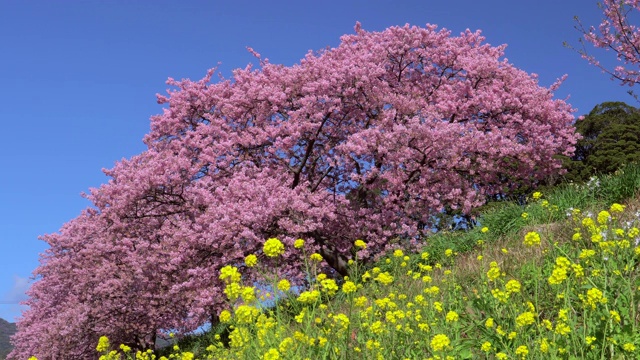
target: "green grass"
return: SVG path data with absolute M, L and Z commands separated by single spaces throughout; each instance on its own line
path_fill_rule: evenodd
M 317 298 L 304 302 L 292 292 L 282 292 L 277 307 L 260 311 L 250 305 L 256 302 L 248 296 L 244 307 L 235 299 L 229 300 L 229 312 L 220 317 L 226 321 L 208 333 L 182 338 L 176 345 L 157 354 L 138 354 L 139 358 L 206 359 L 481 359 L 633 359 L 640 358 L 640 318 L 637 306 L 640 290 L 640 250 L 636 242 L 640 237 L 638 216 L 640 180 L 640 166 L 630 166 L 613 175 L 601 177 L 584 185 L 562 185 L 523 205 L 507 202 L 497 203 L 487 207 L 479 218 L 480 226 L 468 231 L 440 232 L 426 239 L 424 248 L 414 254 L 397 251 L 366 267 L 356 261 L 351 279 L 335 282 L 311 271 Z M 104 352 L 104 359 L 112 359 L 119 353 L 125 358 L 136 358 L 133 353 L 114 350 Z M 625 204 L 624 210 L 610 207 L 615 203 Z M 240 289 L 250 289 L 247 285 L 234 280 Z M 253 291 L 253 297 L 265 296 Z

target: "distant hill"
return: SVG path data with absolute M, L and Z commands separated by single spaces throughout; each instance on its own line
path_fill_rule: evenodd
M 10 338 L 16 331 L 16 323 L 10 323 L 5 320 L 0 318 L 0 359 L 5 359 L 6 355 L 13 349 L 10 343 Z

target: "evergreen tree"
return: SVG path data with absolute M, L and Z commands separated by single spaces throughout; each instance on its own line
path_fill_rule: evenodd
M 598 105 L 582 120 L 575 122 L 576 130 L 584 137 L 577 142 L 574 156 L 565 162 L 568 172 L 565 177 L 569 181 L 582 182 L 597 174 L 605 174 L 612 173 L 625 164 L 640 161 L 640 110 L 621 102 L 605 102 Z

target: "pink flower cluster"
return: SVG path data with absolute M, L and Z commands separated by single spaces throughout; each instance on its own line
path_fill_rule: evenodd
M 589 54 L 584 47 L 578 51 L 588 61 L 621 82 L 622 85 L 632 86 L 640 82 L 640 72 L 638 68 L 640 64 L 640 28 L 631 22 L 630 18 L 637 17 L 640 9 L 640 0 L 603 0 L 599 5 L 603 13 L 604 18 L 598 27 L 591 26 L 587 28 L 578 20 L 576 28 L 583 33 L 585 39 L 595 47 L 613 51 L 616 55 L 617 60 L 622 64 L 611 68 L 604 65 L 593 55 Z

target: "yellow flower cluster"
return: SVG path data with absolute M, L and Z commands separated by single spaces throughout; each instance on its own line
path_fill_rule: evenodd
M 551 275 L 548 279 L 549 284 L 554 285 L 560 285 L 563 281 L 567 279 L 568 275 L 568 271 L 571 264 L 567 258 L 563 257 L 559 257 L 556 259 L 556 263 L 554 267 Z
M 430 343 L 432 350 L 437 352 L 442 351 L 446 349 L 450 346 L 451 342 L 448 336 L 444 334 L 436 334 L 432 339 Z
M 284 254 L 285 249 L 283 244 L 279 239 L 275 238 L 270 238 L 265 241 L 263 248 L 263 251 L 266 256 L 271 257 L 277 257 L 283 254 Z
M 523 327 L 534 324 L 535 323 L 536 315 L 532 312 L 528 311 L 519 315 L 516 319 L 516 323 L 518 327 Z
M 541 240 L 540 235 L 536 232 L 529 232 L 525 235 L 524 240 L 524 244 L 528 246 L 533 246 L 540 245 Z
M 490 268 L 487 273 L 487 276 L 490 281 L 494 281 L 500 277 L 502 273 L 500 268 L 497 263 L 498 262 L 492 261 L 490 264 Z
M 245 263 L 248 267 L 252 267 L 256 265 L 258 261 L 257 257 L 255 254 L 251 254 L 245 257 Z
M 296 239 L 294 243 L 294 248 L 299 249 L 303 248 L 305 243 L 306 242 L 302 239 Z
M 356 240 L 354 243 L 355 246 L 361 249 L 365 249 L 366 247 L 366 243 L 362 240 Z
M 220 273 L 219 278 L 227 283 L 232 283 L 239 282 L 241 279 L 241 275 L 237 268 L 233 266 L 229 265 L 223 267 L 220 271 Z
M 592 288 L 586 291 L 586 296 L 581 294 L 580 297 L 583 302 L 585 307 L 592 309 L 592 310 L 596 308 L 598 304 L 606 304 L 608 301 L 604 295 L 602 291 L 596 288 Z
M 394 282 L 394 277 L 387 272 L 382 272 L 378 274 L 374 280 L 375 280 L 385 285 L 389 285 Z

